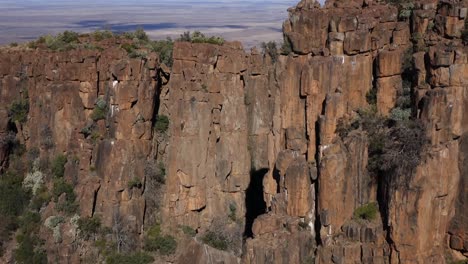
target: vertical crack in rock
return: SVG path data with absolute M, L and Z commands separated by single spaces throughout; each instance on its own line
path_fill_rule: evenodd
M 252 170 L 250 174 L 250 182 L 248 187 L 246 191 L 245 205 L 246 205 L 245 223 L 244 237 L 249 237 L 249 238 L 253 236 L 252 229 L 253 224 L 256 218 L 266 212 L 266 203 L 263 197 L 263 179 L 269 169 L 261 169 L 259 170 Z

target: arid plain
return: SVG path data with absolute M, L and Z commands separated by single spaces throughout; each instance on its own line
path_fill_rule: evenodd
M 66 30 L 85 32 L 102 29 L 108 29 L 118 32 L 133 30 L 138 27 L 142 27 L 147 31 L 151 38 L 158 39 L 169 37 L 177 37 L 185 31 L 192 31 L 199 30 L 209 35 L 213 34 L 220 35 L 229 40 L 241 40 L 246 48 L 256 45 L 264 41 L 282 41 L 281 29 L 283 20 L 287 18 L 287 8 L 294 5 L 296 1 L 292 0 L 280 1 L 276 0 L 254 1 L 213 1 L 207 0 L 201 1 L 195 0 L 173 1 L 164 0 L 160 1 L 150 1 L 146 0 L 134 1 L 111 1 L 107 0 L 95 1 L 86 0 L 82 1 L 32 0 L 20 1 L 0 0 L 0 44 L 7 44 L 13 42 L 25 42 L 46 34 L 54 34 Z

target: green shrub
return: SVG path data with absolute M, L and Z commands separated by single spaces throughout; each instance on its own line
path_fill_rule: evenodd
M 375 176 L 392 176 L 396 177 L 403 176 L 408 176 L 400 179 L 407 183 L 421 159 L 428 141 L 426 137 L 425 128 L 421 121 L 416 119 L 411 119 L 411 108 L 398 108 L 393 109 L 389 118 L 386 118 L 378 114 L 375 105 L 368 108 L 359 110 L 357 119 L 349 125 L 338 123 L 336 132 L 343 138 L 352 130 L 357 129 L 362 129 L 367 133 L 368 141 L 368 163 L 367 168 L 369 172 Z
M 60 195 L 64 194 L 64 193 L 68 196 L 74 196 L 73 186 L 72 186 L 66 182 L 63 178 L 59 178 L 54 180 L 52 194 L 53 197 L 55 202 L 57 202 Z
M 144 252 L 139 252 L 135 253 L 129 254 L 124 254 L 114 253 L 107 257 L 106 262 L 108 264 L 148 264 L 153 262 L 154 258 L 150 255 Z
M 164 115 L 159 115 L 156 117 L 156 121 L 154 125 L 154 129 L 158 132 L 160 133 L 164 133 L 168 130 L 169 126 L 169 122 L 170 122 L 168 117 Z
M 191 237 L 195 237 L 197 233 L 192 227 L 184 225 L 185 226 L 181 226 L 181 229 L 184 234 L 189 236 Z
M 11 47 L 17 47 L 18 45 L 18 43 L 17 42 L 13 42 L 8 45 Z
M 34 210 L 39 211 L 42 207 L 46 205 L 50 202 L 51 196 L 48 190 L 44 185 L 37 190 L 35 195 L 34 196 L 31 200 L 30 206 L 32 210 Z
M 102 51 L 105 49 L 101 47 L 91 43 L 85 43 L 83 47 L 86 49 L 91 50 L 95 50 Z
M 14 257 L 16 262 L 22 264 L 48 264 L 47 256 L 45 250 L 43 250 L 41 246 L 44 242 L 35 235 L 29 234 L 25 234 L 17 236 L 18 247 L 14 251 Z
M 392 110 L 390 114 L 390 118 L 395 121 L 407 121 L 410 119 L 411 115 L 411 109 L 407 108 L 408 109 L 402 109 L 398 107 L 397 107 L 393 109 Z
M 129 53 L 128 54 L 129 58 L 146 58 L 148 54 L 146 52 L 134 50 Z
M 177 246 L 177 242 L 172 236 L 168 235 L 161 235 L 161 228 L 159 224 L 156 224 L 150 228 L 147 233 L 145 240 L 145 250 L 152 251 L 156 251 L 160 253 L 158 254 L 165 255 L 169 255 L 175 253 Z
M 78 33 L 71 31 L 64 31 L 64 32 L 57 35 L 57 38 L 64 42 L 65 43 L 73 43 L 78 41 L 79 35 Z
M 354 212 L 354 217 L 357 219 L 369 220 L 370 221 L 374 220 L 377 216 L 378 212 L 378 208 L 377 203 L 373 202 L 375 203 L 370 203 L 357 208 Z
M 139 40 L 147 42 L 148 40 L 149 42 L 149 38 L 148 36 L 144 30 L 144 29 L 140 27 L 136 29 L 134 33 L 135 38 L 139 39 Z
M 150 47 L 149 47 L 151 51 L 158 53 L 159 55 L 160 62 L 161 62 L 170 67 L 172 67 L 173 63 L 173 47 L 174 43 L 171 38 L 167 38 L 166 40 L 154 41 L 149 44 Z
M 194 43 L 206 43 L 219 45 L 223 45 L 225 41 L 222 37 L 214 36 L 208 37 L 199 31 L 196 31 L 192 33 L 188 32 L 184 32 L 180 37 L 178 40 L 179 41 L 189 42 Z
M 73 188 L 74 187 L 69 184 L 62 178 L 59 178 L 54 180 L 54 184 L 52 192 L 52 196 L 54 197 L 54 201 L 58 204 L 56 204 L 56 209 L 61 212 L 68 213 L 66 214 L 71 214 L 77 211 L 78 207 L 78 206 L 75 201 L 76 200 L 76 196 L 74 192 Z M 59 201 L 59 197 L 63 194 L 67 195 L 63 201 Z
M 140 179 L 138 178 L 134 178 L 128 182 L 128 188 L 130 189 L 134 188 L 138 188 L 138 189 L 142 188 L 143 185 Z
M 102 31 L 98 30 L 92 33 L 92 37 L 97 41 L 101 41 L 105 39 L 108 39 L 114 37 L 114 35 L 111 30 L 106 30 Z
M 78 229 L 80 230 L 80 234 L 83 238 L 88 239 L 94 235 L 98 233 L 101 227 L 101 221 L 99 217 L 94 217 L 90 218 L 86 217 L 84 218 L 80 218 L 78 221 Z
M 52 174 L 57 178 L 61 178 L 64 176 L 65 170 L 65 165 L 67 162 L 67 158 L 65 155 L 61 154 L 58 154 L 52 162 L 51 167 Z
M 96 103 L 95 107 L 91 115 L 91 119 L 94 121 L 102 120 L 106 118 L 108 111 L 108 107 L 106 101 L 100 98 Z
M 207 231 L 209 232 L 205 233 L 203 237 L 201 238 L 203 242 L 204 243 L 214 248 L 225 251 L 228 249 L 229 242 L 227 238 L 223 235 L 212 231 Z
M 154 238 L 147 238 L 145 241 L 145 249 L 149 251 L 156 251 L 160 253 L 158 254 L 165 255 L 170 255 L 174 253 L 175 253 L 177 247 L 177 243 L 173 236 L 168 235 L 164 235 L 166 236 L 159 235 Z
M 373 88 L 366 93 L 366 100 L 369 105 L 376 105 L 377 103 L 377 89 Z
M 18 246 L 14 252 L 14 256 L 17 263 L 28 264 L 30 263 L 47 264 L 47 256 L 45 252 L 42 248 L 44 242 L 36 235 L 39 231 L 41 220 L 40 216 L 38 213 L 27 211 L 19 218 L 19 225 L 20 229 L 16 238 Z
M 27 118 L 29 110 L 29 103 L 27 99 L 19 99 L 21 100 L 16 100 L 10 105 L 9 114 L 10 117 L 12 121 L 21 123 L 25 123 L 27 120 Z
M 26 210 L 19 218 L 19 221 L 20 233 L 24 234 L 29 233 L 33 233 L 38 229 L 41 222 L 41 217 L 39 213 Z
M 230 220 L 231 219 L 234 223 L 237 219 L 236 214 L 237 208 L 235 203 L 230 203 L 229 208 L 229 212 L 228 216 Z
M 262 50 L 264 56 L 268 54 L 269 55 L 273 62 L 276 62 L 278 58 L 278 51 L 276 42 L 272 41 L 268 41 L 270 42 L 262 42 L 261 46 Z
M 10 216 L 15 217 L 21 214 L 28 204 L 31 196 L 29 191 L 23 188 L 22 184 L 23 178 L 13 172 L 8 171 L 0 177 L 0 214 L 3 216 Z
M 413 11 L 414 7 L 414 3 L 410 2 L 406 3 L 400 3 L 399 6 L 399 19 L 402 20 L 408 20 L 410 17 Z
M 71 31 L 63 31 L 65 32 L 59 34 L 55 36 L 50 35 L 42 36 L 36 41 L 35 45 L 39 44 L 43 44 L 49 49 L 56 51 L 65 51 L 69 50 L 74 49 L 76 48 L 79 42 L 79 34 L 75 32 Z

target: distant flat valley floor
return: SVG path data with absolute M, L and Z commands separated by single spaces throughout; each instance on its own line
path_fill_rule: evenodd
M 61 0 L 0 0 L 0 45 L 16 42 L 24 42 L 36 39 L 41 35 L 54 34 L 67 30 L 82 32 L 107 29 L 117 32 L 130 31 L 142 26 L 152 39 L 162 39 L 168 37 L 176 38 L 185 31 L 194 31 L 198 30 L 208 35 L 220 35 L 229 40 L 240 40 L 246 49 L 265 41 L 282 41 L 282 23 L 287 17 L 287 9 L 297 3 L 299 0 L 253 0 L 249 1 L 203 0 L 126 0 L 87 0 L 81 1 Z

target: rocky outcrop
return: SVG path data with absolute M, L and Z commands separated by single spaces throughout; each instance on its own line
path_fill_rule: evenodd
M 374 1 L 329 1 L 322 7 L 315 1 L 304 0 L 289 10 L 289 18 L 284 24 L 284 33 L 293 53 L 271 57 L 256 50 L 247 53 L 238 42 L 228 42 L 223 45 L 178 42 L 174 45 L 172 70 L 161 64 L 153 52 L 144 58 L 130 58 L 111 41 L 102 52 L 82 49 L 65 52 L 23 49 L 0 49 L 0 171 L 8 168 L 10 147 L 8 138 L 16 138 L 30 151 L 38 152 L 37 160 L 50 159 L 59 154 L 66 154 L 65 179 L 73 185 L 80 207 L 78 215 L 83 217 L 100 216 L 103 225 L 126 233 L 137 249 L 142 248 L 145 230 L 158 221 L 162 229 L 177 235 L 181 227 L 193 231 L 194 238 L 176 236 L 180 245 L 174 256 L 158 258 L 157 262 L 184 263 L 206 263 L 212 261 L 227 263 L 445 263 L 447 255 L 460 259 L 467 256 L 468 235 L 466 216 L 468 171 L 466 165 L 468 119 L 466 114 L 468 81 L 467 47 L 460 39 L 466 17 L 467 1 L 415 1 L 408 20 L 397 7 Z M 423 124 L 429 142 L 418 166 L 393 175 L 369 173 L 372 144 L 365 130 L 351 128 L 365 109 L 374 108 L 382 116 L 395 118 L 394 109 L 401 106 L 401 97 L 410 90 L 410 115 Z M 61 226 L 64 234 L 60 243 L 46 230 L 41 231 L 49 254 L 57 257 L 61 263 L 75 263 L 94 256 L 89 244 L 78 244 L 76 225 L 66 223 Z M 10 109 L 11 103 L 22 98 L 30 102 L 26 122 L 13 121 Z M 231 243 L 222 251 L 207 245 L 205 234 L 221 234 Z M 375 220 L 357 219 L 356 210 L 373 203 L 378 204 Z M 40 210 L 43 220 L 57 214 L 55 201 Z M 154 128 L 161 116 L 168 116 L 168 130 L 161 134 Z M 164 184 L 153 179 L 165 171 Z M 50 189 L 53 184 L 53 178 L 43 178 Z

